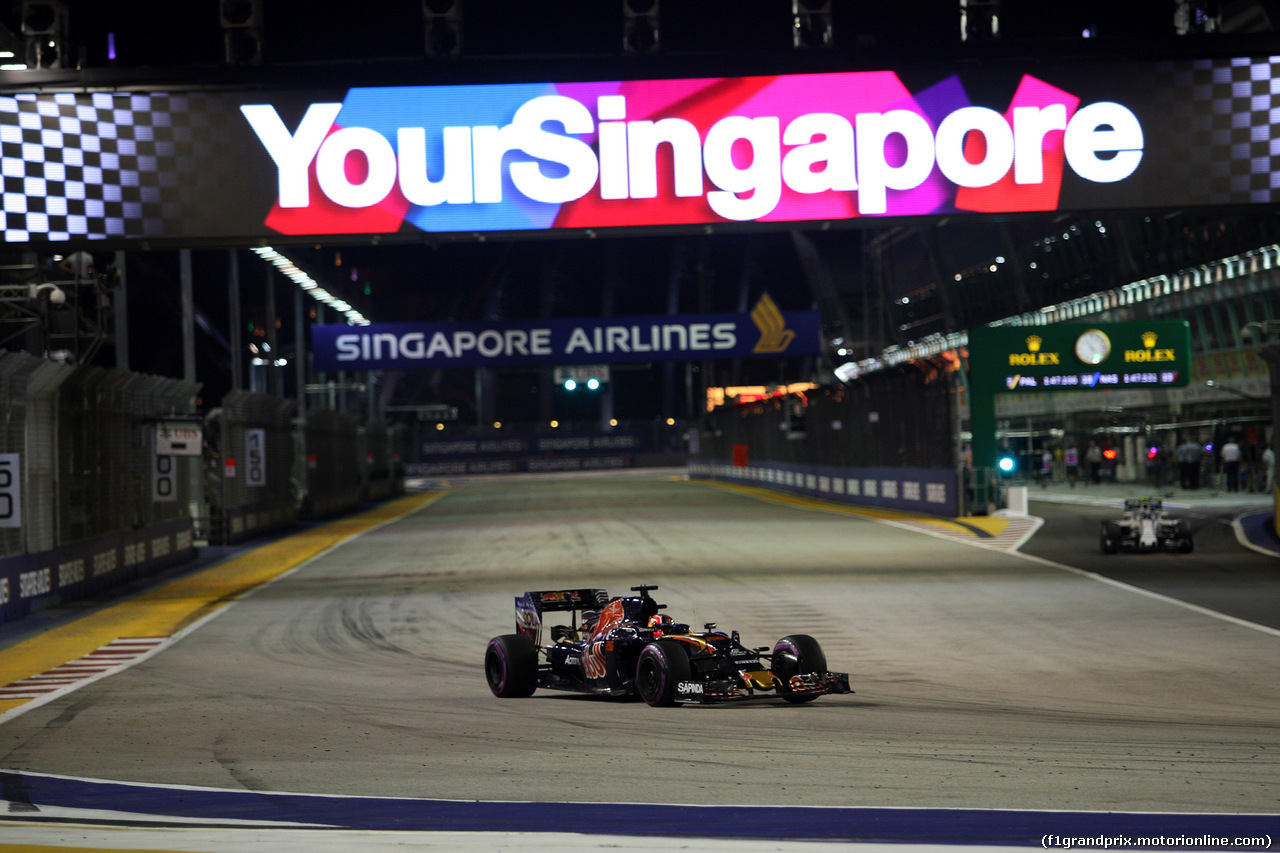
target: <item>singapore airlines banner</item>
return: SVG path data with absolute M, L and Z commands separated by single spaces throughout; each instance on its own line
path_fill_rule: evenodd
M 362 326 L 324 325 L 312 327 L 315 368 L 321 370 L 394 369 L 588 364 L 817 355 L 822 349 L 817 311 L 781 311 L 766 293 L 749 314 L 653 315 L 605 318 L 554 319 L 481 323 L 385 323 Z
M 0 97 L 0 172 L 4 176 L 0 229 L 6 242 L 238 240 L 364 234 L 401 237 L 757 222 L 842 221 L 860 218 L 1271 203 L 1280 200 L 1280 156 L 1273 153 L 1271 113 L 1279 108 L 1277 58 L 1241 58 L 1199 61 L 968 69 L 960 73 L 925 69 L 726 78 L 361 88 L 332 91 L 186 91 L 12 94 Z

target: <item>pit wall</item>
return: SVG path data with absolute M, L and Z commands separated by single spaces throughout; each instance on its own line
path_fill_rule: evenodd
M 295 423 L 295 401 L 247 392 L 233 392 L 203 420 L 197 410 L 198 383 L 92 366 L 65 365 L 23 353 L 0 351 L 0 623 L 129 582 L 196 557 L 197 543 L 225 545 L 296 525 L 301 517 L 320 518 L 348 512 L 364 501 L 388 499 L 399 491 L 402 483 L 400 429 L 377 420 L 362 426 L 354 414 L 314 411 L 304 426 Z M 186 457 L 159 453 L 163 423 L 201 429 L 202 446 Z
M 48 551 L 0 558 L 0 622 L 5 622 L 155 573 L 169 567 L 187 562 L 195 557 L 193 525 L 191 518 L 162 523 L 143 529 L 107 534 Z
M 707 413 L 695 434 L 688 471 L 691 476 L 752 485 L 841 503 L 950 517 L 960 516 L 967 497 L 961 493 L 957 361 L 943 356 L 852 379 L 848 383 L 814 387 L 802 392 L 779 392 L 762 399 L 734 400 Z
M 703 462 L 691 462 L 688 470 L 692 478 L 763 487 L 772 490 L 855 506 L 867 506 L 955 518 L 960 513 L 955 472 L 945 469 L 896 468 L 855 468 L 768 462 L 739 465 Z
M 93 366 L 66 365 L 18 352 L 3 351 L 0 360 L 0 623 L 92 593 L 193 558 L 195 552 L 192 475 L 199 469 L 197 458 L 157 454 L 160 423 L 196 424 L 198 383 Z

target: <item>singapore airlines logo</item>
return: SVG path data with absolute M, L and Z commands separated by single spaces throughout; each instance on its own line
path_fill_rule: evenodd
M 751 318 L 761 333 L 761 337 L 752 350 L 756 353 L 779 353 L 784 352 L 797 335 L 794 331 L 786 328 L 784 316 L 767 293 L 763 294 L 751 312 Z

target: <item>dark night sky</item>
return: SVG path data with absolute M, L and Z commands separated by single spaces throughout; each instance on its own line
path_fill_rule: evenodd
M 281 63 L 421 57 L 423 49 L 421 0 L 262 0 L 267 62 Z M 72 40 L 86 50 L 89 65 L 106 62 L 107 34 L 114 32 L 119 64 L 127 67 L 217 65 L 222 61 L 222 40 L 216 0 L 127 0 L 68 0 Z M 534 56 L 616 57 L 621 51 L 621 0 L 557 0 L 551 4 L 513 0 L 462 0 L 464 56 L 475 58 Z M 791 52 L 789 0 L 668 0 L 660 4 L 662 54 L 776 55 Z M 880 50 L 901 58 L 923 59 L 956 46 L 959 31 L 958 0 L 900 0 L 894 4 L 831 0 L 836 50 L 849 57 Z M 1077 0 L 1068 4 L 1048 4 L 1040 0 L 1005 0 L 1000 6 L 1003 41 L 1010 45 L 1076 40 L 1086 27 L 1115 42 L 1157 38 L 1173 29 L 1169 0 Z M 4 21 L 17 32 L 20 0 L 10 0 Z

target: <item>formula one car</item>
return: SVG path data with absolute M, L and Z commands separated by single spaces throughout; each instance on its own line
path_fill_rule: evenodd
M 666 609 L 648 594 L 658 587 L 642 585 L 630 588 L 635 595 L 610 598 L 602 588 L 528 592 L 515 599 L 517 633 L 494 637 L 487 646 L 484 662 L 486 680 L 495 697 L 530 697 L 538 687 L 617 697 L 638 696 L 651 706 L 714 703 L 763 698 L 780 698 L 792 703 L 805 703 L 825 694 L 851 693 L 847 673 L 829 672 L 821 646 L 809 635 L 795 634 L 782 638 L 773 647 L 749 648 L 741 644 L 737 630 L 726 634 L 707 622 L 698 633 L 659 611 Z M 550 626 L 550 644 L 542 641 L 544 613 L 568 612 L 569 623 Z
M 1124 504 L 1125 515 L 1120 519 L 1103 521 L 1101 525 L 1100 541 L 1103 554 L 1114 554 L 1121 550 L 1139 551 L 1172 550 L 1188 553 L 1193 550 L 1193 536 L 1189 523 L 1184 519 L 1173 519 L 1165 516 L 1161 499 L 1144 497 L 1126 500 Z

